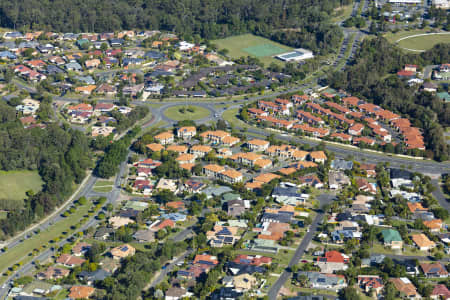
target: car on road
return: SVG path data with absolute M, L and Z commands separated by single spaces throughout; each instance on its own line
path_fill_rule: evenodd
M 166 263 L 162 268 L 163 270 L 167 268 L 170 264 L 171 263 Z

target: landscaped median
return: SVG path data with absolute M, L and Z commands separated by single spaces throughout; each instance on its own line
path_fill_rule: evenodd
M 76 233 L 77 229 L 85 223 L 101 208 L 102 204 L 89 201 L 85 201 L 80 198 L 76 205 L 74 205 L 75 209 L 60 221 L 52 225 L 45 230 L 41 231 L 29 238 L 23 239 L 23 241 L 11 249 L 4 249 L 4 253 L 0 254 L 0 272 L 2 272 L 4 276 L 0 278 L 0 282 L 4 282 L 9 275 L 21 266 L 29 262 L 42 251 L 43 251 L 51 247 L 57 247 L 58 242 Z

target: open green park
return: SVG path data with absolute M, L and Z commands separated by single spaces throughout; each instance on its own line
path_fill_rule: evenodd
M 219 50 L 224 49 L 228 49 L 228 55 L 234 58 L 245 57 L 250 56 L 258 58 L 261 61 L 267 66 L 273 63 L 281 64 L 284 63 L 272 56 L 275 56 L 293 50 L 293 48 L 272 41 L 268 39 L 250 34 L 244 34 L 242 35 L 234 36 L 222 39 L 212 41 L 213 44 L 217 45 Z
M 42 188 L 43 182 L 40 176 L 37 171 L 20 170 L 22 171 L 0 171 L 0 199 L 14 200 L 21 201 L 26 198 L 26 191 L 32 190 L 34 193 L 39 192 Z
M 199 106 L 181 105 L 177 105 L 175 106 L 170 107 L 166 110 L 165 110 L 164 114 L 167 118 L 178 121 L 187 120 L 199 120 L 207 117 L 210 115 L 210 111 L 207 109 Z
M 450 43 L 450 33 L 440 34 L 433 33 L 423 29 L 419 29 L 415 30 L 401 31 L 394 33 L 388 33 L 383 36 L 390 42 L 397 44 L 401 48 L 407 51 L 417 52 L 426 50 L 430 49 L 434 46 L 439 43 Z

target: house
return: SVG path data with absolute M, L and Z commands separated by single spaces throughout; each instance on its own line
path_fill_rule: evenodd
M 359 169 L 365 171 L 367 177 L 375 177 L 376 175 L 376 164 L 372 164 L 362 163 L 359 165 Z
M 301 277 L 305 276 L 308 280 L 308 287 L 319 289 L 324 289 L 331 290 L 336 292 L 341 289 L 347 286 L 344 275 L 329 274 L 325 274 L 317 272 L 309 272 L 299 271 L 296 275 L 296 279 L 299 281 Z
M 95 105 L 94 111 L 100 113 L 111 112 L 116 106 L 112 103 L 99 103 Z
M 331 163 L 331 168 L 339 170 L 351 170 L 353 167 L 353 161 L 349 161 L 341 159 L 334 159 Z
M 432 93 L 436 93 L 437 89 L 437 85 L 431 82 L 425 82 L 422 86 L 423 91 L 429 92 Z
M 96 281 L 103 281 L 103 280 L 111 275 L 112 274 L 107 271 L 102 269 L 98 269 L 96 270 L 91 272 L 87 271 L 83 271 L 79 273 L 77 277 L 82 281 L 86 282 L 88 285 L 92 285 Z
M 327 251 L 322 257 L 318 257 L 316 263 L 319 267 L 320 268 L 322 273 L 333 273 L 340 270 L 345 270 L 348 268 L 349 258 L 348 256 L 337 251 L 332 250 L 334 251 Z
M 165 145 L 170 144 L 174 142 L 174 135 L 172 132 L 168 131 L 167 132 L 163 132 L 159 134 L 154 137 L 156 141 L 158 141 L 160 144 Z
M 357 180 L 356 178 L 356 185 L 359 191 L 360 191 L 372 194 L 376 194 L 376 188 L 375 184 L 371 183 L 369 183 L 366 179 L 362 178 L 358 178 Z
M 241 214 L 245 212 L 245 210 L 250 208 L 250 201 L 248 200 L 241 200 L 235 199 L 237 200 L 232 200 L 227 202 L 227 214 L 232 217 L 237 217 L 241 215 Z
M 83 69 L 81 65 L 77 62 L 70 62 L 65 65 L 66 70 L 71 71 L 79 72 L 83 71 Z
M 194 164 L 195 162 L 196 156 L 192 154 L 180 154 L 176 159 L 176 161 L 180 164 Z
M 324 151 L 312 151 L 314 152 L 310 152 L 309 155 L 310 160 L 311 160 L 316 163 L 324 163 L 327 159 L 327 157 Z
M 297 179 L 300 181 L 300 186 L 310 186 L 319 189 L 324 187 L 324 185 L 320 179 L 315 174 L 311 174 L 309 175 L 301 176 Z
M 264 140 L 258 139 L 254 139 L 247 142 L 248 149 L 249 148 L 251 151 L 262 152 L 267 150 L 270 144 L 270 142 Z
M 441 229 L 443 225 L 443 223 L 441 219 L 435 219 L 427 221 L 423 221 L 423 224 L 432 232 L 439 232 Z
M 174 193 L 177 193 L 178 189 L 177 181 L 176 180 L 161 178 L 158 183 L 156 187 L 156 190 L 168 190 Z
M 184 288 L 180 287 L 170 287 L 165 293 L 165 300 L 176 300 L 188 298 L 192 296 L 193 294 Z
M 61 256 L 56 259 L 56 263 L 61 264 L 67 267 L 71 267 L 70 268 L 77 266 L 81 266 L 86 260 L 72 255 L 66 254 L 62 254 Z
M 133 236 L 133 238 L 137 241 L 141 243 L 146 243 L 153 242 L 155 239 L 155 232 L 152 230 L 147 230 L 143 229 L 145 230 L 138 230 Z
M 373 291 L 374 291 L 376 295 L 380 295 L 384 287 L 383 281 L 382 280 L 379 276 L 375 275 L 358 275 L 357 282 L 358 280 L 358 285 L 368 294 L 370 294 L 372 290 Z
M 343 172 L 335 171 L 330 171 L 328 177 L 328 185 L 330 189 L 340 189 L 342 186 L 351 184 L 349 177 L 344 174 Z
M 92 60 L 87 60 L 85 61 L 85 65 L 87 69 L 91 69 L 98 68 L 100 66 L 101 62 L 99 59 L 90 59 Z
M 70 270 L 67 269 L 50 266 L 51 267 L 48 267 L 46 271 L 40 272 L 36 275 L 36 278 L 40 280 L 54 280 L 61 279 L 69 275 L 70 271 Z
M 234 245 L 235 242 L 241 238 L 237 234 L 237 232 L 238 228 L 236 227 L 215 225 L 212 231 L 207 231 L 206 236 L 212 247 L 221 247 L 225 245 Z
M 202 182 L 191 180 L 187 180 L 184 184 L 184 189 L 190 193 L 199 193 L 200 191 L 206 187 L 206 186 L 207 185 Z
M 118 216 L 114 216 L 109 219 L 109 224 L 111 224 L 114 229 L 117 229 L 123 226 L 125 226 L 131 223 L 134 223 L 134 221 L 129 218 L 126 218 Z
M 299 205 L 305 205 L 307 200 L 308 200 L 309 196 L 308 194 L 301 194 L 297 192 L 297 187 L 288 186 L 282 185 L 283 186 L 279 186 L 275 187 L 272 193 L 272 197 L 275 198 L 275 201 L 283 204 L 296 206 Z
M 72 286 L 70 289 L 70 294 L 69 292 L 68 298 L 73 299 L 87 299 L 91 296 L 92 296 L 95 290 L 95 288 L 87 286 Z
M 148 144 L 147 143 L 146 148 L 152 151 L 153 152 L 159 152 L 164 149 L 164 146 L 160 144 L 154 143 L 150 144 Z
M 205 165 L 203 168 L 203 173 L 208 177 L 212 177 L 218 179 L 220 178 L 220 174 L 224 172 L 225 170 L 226 169 L 222 166 L 215 164 L 208 164 L 210 165 Z
M 242 275 L 234 276 L 233 279 L 233 285 L 236 291 L 241 292 L 248 291 L 255 287 L 256 287 L 257 281 L 256 277 L 253 276 L 248 274 L 240 274 Z
M 445 300 L 450 299 L 450 292 L 447 287 L 443 284 L 439 284 L 435 285 L 431 294 L 430 293 L 430 298 L 436 300 L 443 299 Z
M 119 259 L 134 255 L 136 250 L 135 249 L 135 248 L 128 244 L 125 244 L 114 248 L 110 250 L 110 253 L 114 259 Z
M 348 129 L 348 133 L 351 135 L 361 135 L 362 132 L 364 128 L 364 125 L 360 123 L 356 123 Z
M 388 247 L 391 247 L 391 249 L 402 249 L 403 245 L 403 242 L 399 232 L 397 230 L 391 229 L 386 229 L 381 231 L 382 236 L 384 241 L 384 245 Z
M 114 86 L 104 83 L 102 83 L 97 87 L 96 92 L 98 94 L 100 94 L 112 96 L 116 94 L 117 90 L 118 89 Z
M 188 126 L 184 127 L 180 127 L 177 131 L 177 134 L 178 138 L 186 139 L 190 139 L 196 135 L 196 128 L 193 126 Z
M 411 299 L 417 299 L 421 298 L 417 291 L 416 287 L 414 286 L 408 278 L 404 277 L 400 278 L 392 278 L 388 281 L 392 282 L 397 290 L 408 298 Z
M 98 87 L 95 85 L 88 85 L 86 86 L 76 87 L 75 90 L 75 92 L 80 93 L 85 95 L 89 95 Z
M 171 151 L 176 152 L 179 154 L 183 154 L 187 153 L 188 148 L 186 147 L 188 146 L 180 145 L 172 144 L 174 145 L 169 145 L 166 149 L 167 151 Z
M 229 169 L 227 170 L 222 172 L 219 177 L 221 180 L 227 183 L 233 184 L 244 181 L 243 180 L 243 177 L 241 173 L 233 169 Z
M 150 227 L 151 230 L 157 231 L 165 229 L 168 227 L 170 228 L 174 228 L 175 227 L 175 223 L 173 220 L 169 219 L 164 219 L 166 220 L 160 220 L 152 224 Z
M 238 254 L 234 260 L 232 261 L 239 264 L 250 265 L 259 266 L 266 265 L 270 265 L 272 261 L 272 259 L 273 258 L 259 255 L 252 256 L 250 255 Z
M 422 251 L 428 251 L 434 248 L 437 245 L 432 241 L 430 241 L 426 235 L 422 233 L 418 234 L 413 234 L 412 237 L 413 242 L 414 242 L 421 252 Z
M 194 155 L 196 158 L 200 158 L 205 156 L 207 154 L 212 151 L 212 148 L 210 146 L 204 145 L 195 145 L 190 148 L 190 153 Z
M 91 247 L 91 244 L 83 242 L 78 242 L 72 249 L 72 253 L 76 256 L 81 256 L 87 253 Z
M 420 263 L 420 266 L 424 274 L 427 278 L 446 278 L 450 275 L 449 274 L 444 265 L 440 262 L 436 262 L 432 263 Z
M 210 142 L 213 144 L 221 144 L 224 138 L 230 136 L 230 133 L 221 130 L 217 130 L 215 131 L 207 131 L 200 134 L 200 138 L 201 137 L 205 140 Z

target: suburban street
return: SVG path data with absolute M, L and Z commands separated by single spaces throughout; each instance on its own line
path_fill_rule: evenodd
M 324 211 L 318 211 L 317 215 L 310 226 L 308 231 L 303 238 L 294 255 L 290 261 L 287 269 L 283 271 L 283 272 L 277 280 L 272 286 L 269 291 L 268 294 L 269 299 L 276 299 L 278 293 L 287 280 L 291 279 L 292 273 L 289 268 L 297 264 L 300 260 L 304 253 L 317 231 L 318 226 L 323 219 L 324 215 Z M 320 201 L 320 207 L 321 207 L 332 202 L 334 198 L 334 195 L 326 194 L 322 194 L 316 198 Z

